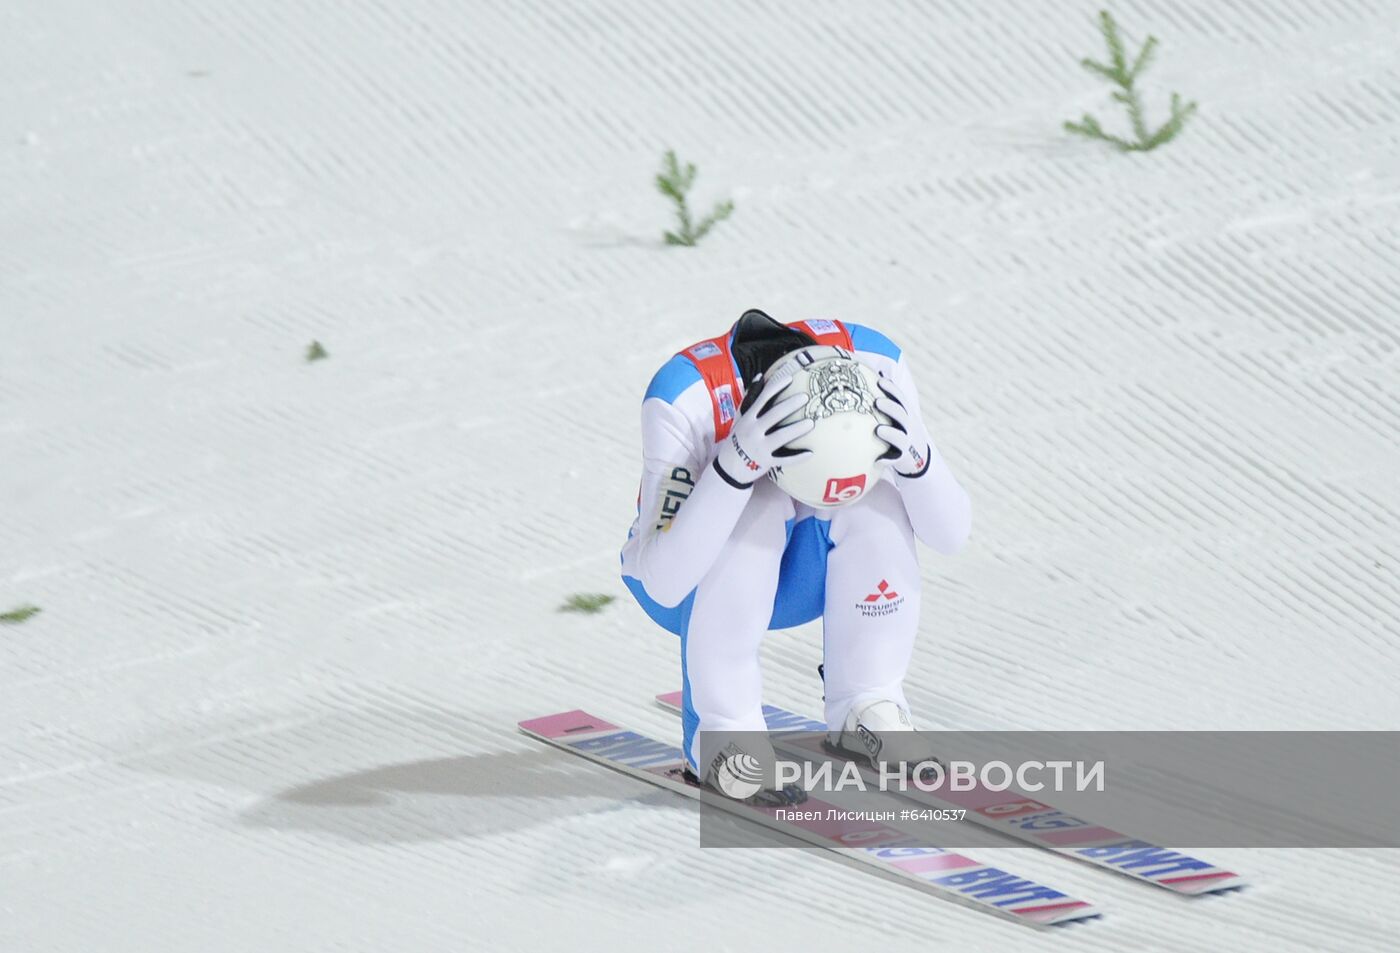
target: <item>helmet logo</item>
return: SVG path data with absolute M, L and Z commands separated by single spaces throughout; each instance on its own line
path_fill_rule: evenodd
M 828 479 L 823 496 L 823 502 L 831 504 L 839 504 L 853 501 L 865 491 L 866 477 L 864 473 L 849 477 Z
M 817 420 L 843 413 L 870 413 L 873 408 L 873 397 L 857 367 L 853 361 L 831 360 L 823 363 L 811 372 L 808 383 L 809 400 L 804 414 L 810 419 Z

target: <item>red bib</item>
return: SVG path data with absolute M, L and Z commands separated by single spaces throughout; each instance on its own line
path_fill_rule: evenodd
M 695 366 L 704 380 L 711 398 L 716 442 L 725 438 L 731 429 L 743 399 L 742 383 L 738 379 L 729 344 L 730 331 L 719 336 L 699 342 L 678 352 Z M 788 323 L 788 327 L 801 331 L 813 337 L 818 345 L 834 345 L 853 351 L 850 332 L 841 321 L 827 319 L 815 319 Z

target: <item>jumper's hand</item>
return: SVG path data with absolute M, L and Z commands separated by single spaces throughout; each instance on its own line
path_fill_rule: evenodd
M 881 459 L 889 460 L 896 473 L 907 478 L 917 478 L 927 471 L 931 457 L 931 441 L 924 423 L 909 408 L 909 401 L 894 382 L 882 374 L 877 384 L 884 396 L 875 399 L 875 408 L 889 417 L 892 423 L 878 425 L 875 430 L 876 436 L 891 446 Z
M 729 434 L 722 443 L 714 465 L 724 479 L 736 487 L 750 486 L 780 463 L 786 464 L 811 454 L 809 450 L 794 450 L 787 445 L 812 431 L 816 422 L 805 417 L 784 426 L 783 421 L 806 404 L 807 395 L 800 393 L 783 396 L 793 377 L 790 373 L 767 380 L 754 403 L 739 416 Z

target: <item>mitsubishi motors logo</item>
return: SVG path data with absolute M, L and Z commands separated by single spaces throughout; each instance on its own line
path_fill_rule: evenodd
M 882 579 L 876 588 L 878 590 L 871 593 L 865 597 L 865 602 L 877 602 L 882 599 L 891 601 L 899 598 L 899 594 L 891 589 L 890 585 L 886 580 Z
M 864 599 L 855 605 L 864 617 L 877 617 L 891 614 L 898 610 L 904 601 L 904 597 L 893 588 L 887 580 L 881 579 L 874 591 L 870 592 Z

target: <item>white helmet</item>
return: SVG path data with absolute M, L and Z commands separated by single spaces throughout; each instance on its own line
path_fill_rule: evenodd
M 774 468 L 769 474 L 776 484 L 796 500 L 814 507 L 831 508 L 855 501 L 876 483 L 887 463 L 882 458 L 891 450 L 888 444 L 875 435 L 875 426 L 891 421 L 873 407 L 879 393 L 876 372 L 854 359 L 849 351 L 838 346 L 812 345 L 787 354 L 764 373 L 768 380 L 790 372 L 793 377 L 784 394 L 807 393 L 807 405 L 784 420 L 789 423 L 805 417 L 816 421 L 815 429 L 788 446 L 793 450 L 812 450 L 812 454 L 793 464 Z

